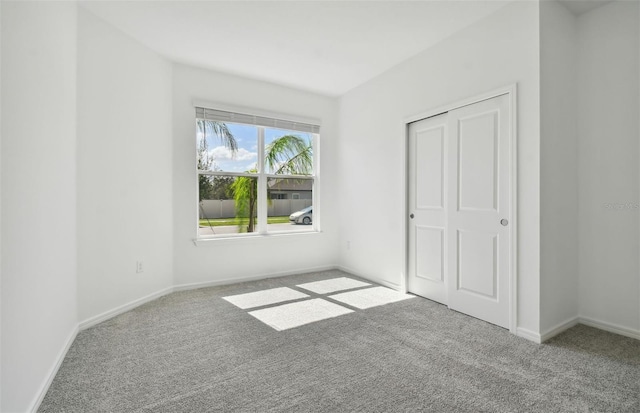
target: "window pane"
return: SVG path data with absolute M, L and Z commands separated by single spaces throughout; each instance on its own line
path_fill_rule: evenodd
M 265 171 L 270 174 L 305 175 L 309 175 L 313 174 L 313 156 L 312 141 L 313 135 L 309 133 L 299 132 L 270 128 L 265 128 Z
M 197 135 L 198 169 L 205 171 L 248 172 L 256 173 L 258 128 L 254 126 L 213 121 L 209 120 L 197 119 Z
M 228 234 L 256 232 L 257 200 L 257 177 L 220 176 L 198 175 L 199 185 L 199 226 L 198 233 L 200 237 Z
M 268 231 L 307 231 L 312 230 L 313 214 L 312 208 L 313 190 L 313 179 L 293 178 L 269 178 L 267 181 L 269 202 L 267 210 L 268 220 Z

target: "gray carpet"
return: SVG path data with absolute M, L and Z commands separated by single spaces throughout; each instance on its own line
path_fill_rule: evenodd
M 70 350 L 38 411 L 43 412 L 355 412 L 640 412 L 640 341 L 581 326 L 575 327 L 541 346 L 517 337 L 500 328 L 450 310 L 429 300 L 417 298 L 372 308 L 278 332 L 220 297 L 285 286 L 296 289 L 295 284 L 350 275 L 337 270 L 170 294 L 80 333 Z

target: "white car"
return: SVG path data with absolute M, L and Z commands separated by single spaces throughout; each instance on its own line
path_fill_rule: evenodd
M 299 211 L 292 213 L 289 217 L 290 221 L 295 224 L 303 224 L 308 225 L 312 223 L 312 206 L 303 209 Z

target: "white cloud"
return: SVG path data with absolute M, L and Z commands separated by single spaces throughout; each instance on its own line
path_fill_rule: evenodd
M 210 156 L 215 160 L 224 160 L 247 161 L 256 159 L 258 153 L 254 152 L 251 152 L 243 148 L 239 148 L 236 152 L 234 157 L 229 149 L 223 146 L 219 146 L 210 150 Z

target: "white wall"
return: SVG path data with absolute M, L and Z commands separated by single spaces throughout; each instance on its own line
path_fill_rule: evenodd
M 539 221 L 539 158 L 540 152 L 539 129 L 539 15 L 537 2 L 518 2 L 507 6 L 492 15 L 341 97 L 341 121 L 338 166 L 341 177 L 341 262 L 343 266 L 357 273 L 391 284 L 400 285 L 405 263 L 403 243 L 406 214 L 404 209 L 405 185 L 405 135 L 403 121 L 405 117 L 514 83 L 518 83 L 518 155 L 519 257 L 518 326 L 534 333 L 539 333 Z M 351 250 L 345 249 L 346 241 L 351 241 Z
M 638 3 L 619 1 L 594 10 L 578 18 L 578 69 L 577 76 L 578 128 L 580 160 L 579 164 L 580 309 L 581 316 L 636 332 L 640 336 L 640 283 L 638 258 L 639 244 L 639 181 L 638 158 L 639 66 Z
M 80 8 L 78 22 L 78 294 L 80 321 L 85 320 L 171 286 L 173 281 L 172 246 L 173 241 L 172 220 L 172 159 L 171 64 L 111 26 Z M 136 273 L 137 260 L 143 260 L 144 273 Z
M 74 335 L 77 324 L 76 287 L 76 6 L 72 3 L 3 2 L 2 7 L 2 172 L 2 312 L 2 405 L 0 410 L 4 412 L 22 412 L 31 408 L 70 338 Z
M 543 333 L 578 317 L 579 306 L 578 301 L 578 149 L 576 122 L 576 56 L 577 38 L 576 17 L 556 1 L 540 1 L 540 114 L 541 118 L 540 167 L 541 188 L 540 193 L 540 251 L 541 257 L 540 328 Z
M 174 269 L 176 285 L 237 280 L 257 276 L 310 270 L 335 265 L 337 261 L 337 250 L 336 243 L 338 231 L 336 198 L 338 181 L 335 162 L 337 133 L 337 105 L 334 99 L 262 82 L 174 64 L 173 90 L 174 172 Z M 218 240 L 208 242 L 206 246 L 194 246 L 194 241 L 197 222 L 197 199 L 195 123 L 194 99 L 204 100 L 321 120 L 319 202 L 314 208 L 314 215 L 318 210 L 322 233 L 259 237 L 250 239 Z

